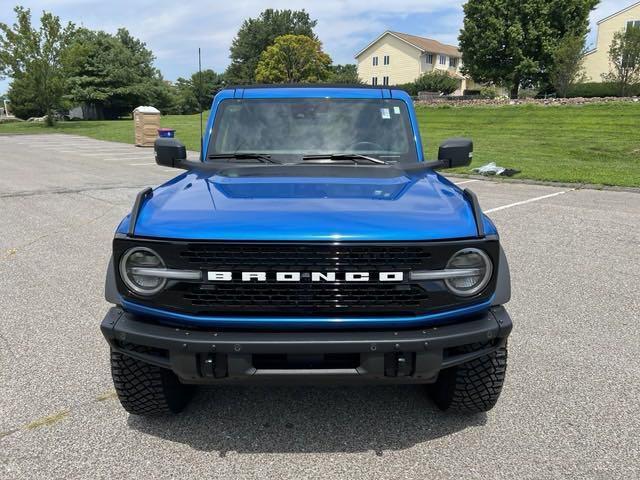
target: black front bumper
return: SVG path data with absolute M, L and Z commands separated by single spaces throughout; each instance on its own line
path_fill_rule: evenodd
M 513 325 L 506 310 L 501 306 L 461 323 L 415 330 L 302 332 L 243 332 L 193 330 L 160 325 L 128 313 L 119 308 L 111 308 L 101 324 L 101 330 L 113 350 L 173 371 L 183 383 L 204 384 L 224 382 L 253 381 L 311 383 L 322 381 L 354 383 L 361 381 L 409 383 L 430 383 L 436 380 L 440 370 L 464 363 L 492 352 L 504 345 Z

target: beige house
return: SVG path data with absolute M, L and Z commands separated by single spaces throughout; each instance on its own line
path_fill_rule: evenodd
M 602 75 L 609 73 L 611 69 L 608 52 L 615 33 L 623 31 L 631 25 L 640 26 L 640 2 L 637 2 L 601 20 L 597 24 L 597 36 L 596 47 L 587 53 L 584 60 L 584 65 L 587 81 L 596 82 L 602 82 Z
M 459 87 L 453 95 L 461 95 L 464 90 L 479 88 L 471 79 L 462 75 L 460 71 L 462 65 L 460 52 L 455 46 L 444 44 L 432 39 L 396 32 L 386 31 L 363 49 L 356 55 L 358 75 L 363 82 L 370 85 L 395 85 L 413 82 L 424 73 L 436 70 L 446 71 L 450 75 L 459 80 Z

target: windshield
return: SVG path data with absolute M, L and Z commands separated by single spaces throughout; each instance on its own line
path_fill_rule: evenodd
M 414 163 L 418 161 L 414 138 L 406 105 L 403 101 L 391 99 L 363 99 L 306 98 L 302 99 L 236 99 L 223 101 L 217 112 L 207 154 L 211 155 L 251 153 L 269 155 L 271 159 L 284 162 L 297 161 L 308 155 L 353 154 L 365 155 L 389 162 Z

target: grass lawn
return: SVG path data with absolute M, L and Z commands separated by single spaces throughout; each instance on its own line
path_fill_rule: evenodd
M 50 133 L 62 133 L 87 136 L 97 139 L 134 144 L 134 131 L 133 120 L 129 119 L 102 121 L 77 121 L 59 122 L 53 127 L 47 127 L 42 124 L 36 123 L 16 122 L 0 124 L 0 134 L 19 133 L 33 134 Z M 175 128 L 181 141 L 191 150 L 199 151 L 200 145 L 199 115 L 187 115 L 183 116 L 174 115 L 161 117 L 161 126 Z M 208 111 L 204 116 L 204 121 L 207 121 Z
M 597 105 L 547 107 L 535 105 L 491 107 L 417 107 L 417 113 L 428 158 L 436 159 L 438 143 L 453 136 L 469 136 L 475 141 L 473 168 L 494 161 L 500 166 L 515 168 L 523 172 L 516 177 L 540 180 L 640 187 L 640 103 L 618 103 Z M 50 129 L 38 124 L 14 123 L 0 125 L 0 133 L 37 133 L 58 132 L 83 135 L 99 139 L 133 143 L 133 125 L 131 120 L 113 121 L 63 122 Z M 199 121 L 197 115 L 185 116 L 167 116 L 162 118 L 162 126 L 176 128 L 178 137 L 192 150 L 199 150 Z M 470 172 L 468 168 L 455 170 L 462 173 Z
M 617 103 L 611 104 L 572 106 L 546 106 L 533 105 L 493 107 L 433 108 L 418 108 L 417 112 L 422 136 L 429 158 L 436 158 L 438 143 L 450 136 L 467 136 L 475 140 L 473 168 L 494 161 L 500 166 L 513 168 L 523 171 L 516 177 L 540 180 L 640 187 L 640 103 Z M 460 172 L 468 172 L 468 168 L 456 170 Z

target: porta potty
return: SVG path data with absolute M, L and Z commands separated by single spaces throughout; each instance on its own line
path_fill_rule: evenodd
M 133 110 L 135 134 L 135 142 L 136 146 L 153 146 L 160 126 L 160 111 L 151 106 L 140 106 Z

